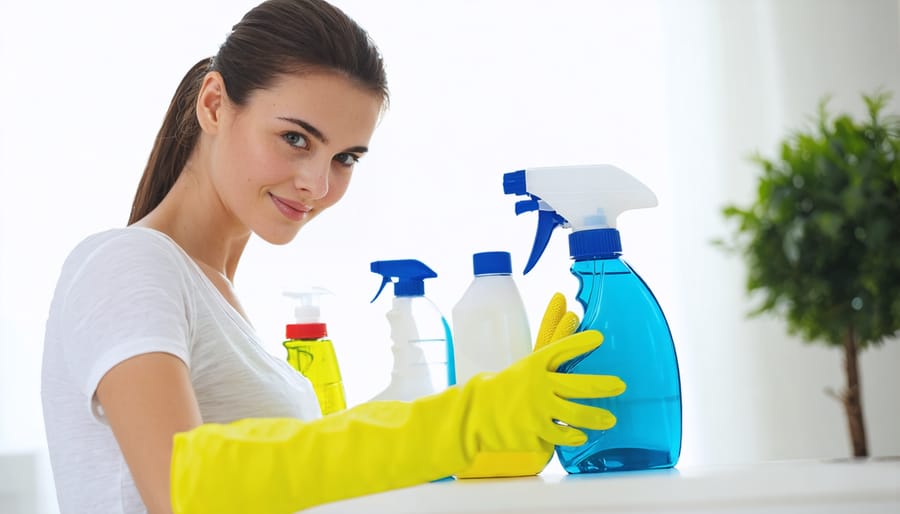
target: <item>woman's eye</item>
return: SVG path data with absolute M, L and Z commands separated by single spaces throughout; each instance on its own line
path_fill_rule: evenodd
M 341 164 L 345 166 L 352 166 L 358 162 L 360 157 L 356 155 L 348 153 L 342 153 L 336 155 L 334 159 Z
M 287 132 L 282 135 L 282 138 L 289 144 L 294 147 L 299 148 L 307 148 L 308 144 L 306 137 L 301 134 L 297 132 Z

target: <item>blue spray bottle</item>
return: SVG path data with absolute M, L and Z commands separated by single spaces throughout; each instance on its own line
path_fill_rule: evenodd
M 375 261 L 371 263 L 371 271 L 382 276 L 381 286 L 372 301 L 376 300 L 389 282 L 395 287 L 392 308 L 386 313 L 391 329 L 393 364 L 391 383 L 371 400 L 395 400 L 410 401 L 420 397 L 435 393 L 455 384 L 455 371 L 452 335 L 449 325 L 435 304 L 425 296 L 424 279 L 437 277 L 437 273 L 420 261 L 411 259 Z
M 538 210 L 538 229 L 525 274 L 537 263 L 556 227 L 570 228 L 569 249 L 574 262 L 570 270 L 579 281 L 578 301 L 585 311 L 578 330 L 595 329 L 605 336 L 600 348 L 561 364 L 558 372 L 617 375 L 627 384 L 627 390 L 619 397 L 576 401 L 610 410 L 617 418 L 617 425 L 606 431 L 585 430 L 589 440 L 579 447 L 558 446 L 556 450 L 561 464 L 570 474 L 670 468 L 676 464 L 680 455 L 682 424 L 680 378 L 674 345 L 667 321 L 656 299 L 645 282 L 623 259 L 619 231 L 614 227 L 618 216 L 624 210 L 657 206 L 656 196 L 649 188 L 619 168 L 608 165 L 527 168 L 503 175 L 505 194 L 526 195 L 530 198 L 516 203 L 516 213 Z

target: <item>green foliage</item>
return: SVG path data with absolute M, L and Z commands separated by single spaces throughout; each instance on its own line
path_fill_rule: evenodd
M 868 108 L 868 119 L 855 121 L 847 114 L 831 119 L 826 111 L 827 100 L 822 100 L 813 128 L 792 134 L 781 143 L 779 157 L 768 160 L 757 154 L 752 160 L 762 168 L 755 202 L 745 209 L 731 204 L 723 209 L 724 217 L 738 224 L 731 247 L 718 243 L 742 254 L 749 267 L 747 290 L 761 294 L 763 302 L 753 313 L 775 312 L 787 318 L 789 333 L 801 335 L 806 341 L 841 345 L 848 332 L 854 334 L 861 350 L 871 343 L 877 344 L 900 330 L 900 159 L 900 118 L 881 114 L 891 95 L 884 93 L 862 97 Z

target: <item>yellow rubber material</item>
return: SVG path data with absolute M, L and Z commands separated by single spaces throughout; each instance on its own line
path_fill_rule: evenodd
M 459 479 L 531 476 L 541 473 L 553 456 L 554 446 L 549 444 L 543 444 L 540 450 L 532 452 L 479 453 L 468 468 L 456 474 Z M 534 347 L 535 352 L 550 344 L 574 333 L 580 321 L 577 315 L 567 309 L 566 299 L 561 293 L 557 292 L 552 297 L 543 315 L 538 334 Z
M 564 338 L 532 353 L 500 372 L 477 374 L 465 384 L 410 402 L 370 402 L 309 422 L 289 418 L 247 419 L 228 424 L 206 424 L 175 436 L 171 465 L 171 500 L 175 514 L 220 514 L 258 512 L 270 514 L 288 514 L 323 503 L 429 482 L 461 472 L 470 467 L 479 454 L 510 453 L 533 455 L 555 445 L 579 445 L 587 438 L 576 426 L 603 431 L 615 425 L 615 417 L 605 410 L 570 401 L 566 398 L 595 398 L 615 396 L 625 391 L 625 383 L 613 376 L 563 374 L 552 371 L 565 361 L 596 348 L 603 341 L 599 331 L 585 331 Z

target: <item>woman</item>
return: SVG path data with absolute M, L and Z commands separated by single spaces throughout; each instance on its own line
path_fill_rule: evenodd
M 318 503 L 429 481 L 461 471 L 481 452 L 549 451 L 553 444 L 579 444 L 585 440 L 582 431 L 552 422 L 556 419 L 584 428 L 607 429 L 616 421 L 608 412 L 562 400 L 621 394 L 625 385 L 615 377 L 560 375 L 549 372 L 561 362 L 600 345 L 601 336 L 594 331 L 570 336 L 497 374 L 479 376 L 462 386 L 412 403 L 373 402 L 322 419 L 310 383 L 284 363 L 264 351 L 232 288 L 232 279 L 251 232 L 273 244 L 287 244 L 307 222 L 337 202 L 347 189 L 354 164 L 362 157 L 389 96 L 381 57 L 365 31 L 338 9 L 320 0 L 271 0 L 254 8 L 235 26 L 215 57 L 201 60 L 186 74 L 175 94 L 138 188 L 128 226 L 91 235 L 75 248 L 63 266 L 47 322 L 42 379 L 42 394 L 49 449 L 62 514 L 77 512 L 293 512 Z M 548 311 L 540 337 L 559 340 L 573 332 L 572 314 L 560 324 L 564 304 L 557 298 Z

